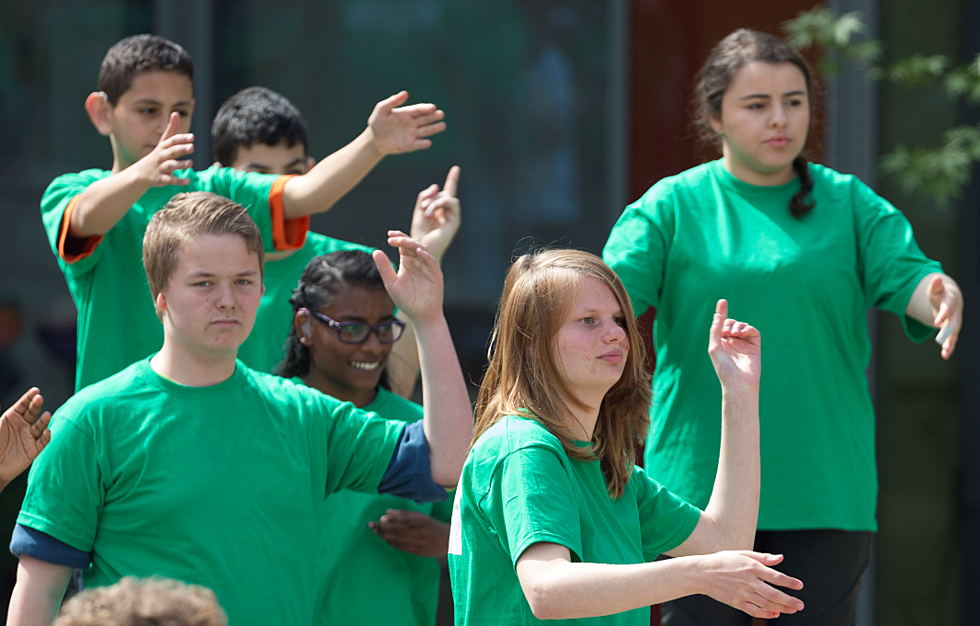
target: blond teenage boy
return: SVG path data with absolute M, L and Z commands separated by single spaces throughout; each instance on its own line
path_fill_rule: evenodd
M 327 210 L 363 178 L 386 155 L 428 148 L 432 143 L 427 137 L 444 130 L 443 113 L 430 103 L 403 107 L 408 95 L 404 91 L 377 104 L 364 131 L 354 141 L 328 157 L 302 177 L 244 175 L 229 169 L 212 168 L 198 172 L 189 169 L 194 137 L 187 133 L 194 108 L 192 59 L 180 46 L 158 36 L 139 35 L 122 40 L 108 51 L 99 74 L 99 90 L 89 95 L 84 106 L 95 128 L 110 139 L 113 153 L 112 170 L 93 169 L 56 178 L 45 192 L 41 204 L 43 224 L 79 311 L 76 390 L 108 377 L 157 349 L 163 338 L 139 264 L 141 240 L 150 217 L 179 191 L 205 190 L 228 197 L 246 207 L 262 233 L 268 251 L 295 249 L 304 244 L 309 214 Z
M 7 623 L 13 626 L 49 626 L 73 568 L 85 568 L 85 587 L 111 585 L 124 576 L 162 576 L 211 587 L 235 626 L 310 626 L 315 600 L 323 498 L 340 489 L 389 493 L 422 501 L 445 498 L 445 486 L 455 485 L 473 429 L 469 398 L 442 309 L 442 273 L 425 247 L 397 231 L 389 231 L 389 244 L 400 248 L 398 274 L 380 250 L 373 254 L 392 300 L 412 320 L 417 334 L 426 403 L 422 422 L 388 421 L 291 381 L 251 370 L 235 360 L 238 348 L 250 332 L 262 292 L 263 251 L 259 230 L 240 205 L 206 192 L 176 195 L 148 224 L 143 250 L 147 278 L 164 338 L 159 352 L 76 394 L 52 417 L 50 450 L 35 463 L 10 549 L 21 559 Z

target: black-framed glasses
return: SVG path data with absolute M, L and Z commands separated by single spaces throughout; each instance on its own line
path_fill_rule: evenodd
M 341 342 L 352 344 L 358 344 L 366 342 L 372 332 L 376 332 L 379 342 L 384 343 L 394 343 L 402 336 L 406 323 L 396 319 L 373 325 L 352 321 L 338 322 L 321 313 L 304 308 L 298 310 L 306 312 L 331 328 L 335 329 Z

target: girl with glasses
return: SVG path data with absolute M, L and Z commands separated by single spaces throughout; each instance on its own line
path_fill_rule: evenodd
M 323 541 L 321 547 L 321 591 L 314 624 L 408 624 L 428 626 L 434 625 L 441 568 L 435 558 L 447 554 L 449 502 L 422 505 L 395 497 L 346 491 L 331 495 L 325 502 Z M 279 374 L 384 417 L 412 422 L 422 419 L 422 407 L 396 395 L 387 388 L 386 371 L 394 343 L 400 339 L 405 325 L 395 318 L 395 310 L 371 256 L 360 250 L 345 250 L 314 258 L 306 267 L 290 300 L 294 313 L 294 321 Z
M 690 594 L 705 594 L 761 618 L 802 610 L 802 604 L 776 587 L 800 588 L 801 583 L 770 568 L 781 560 L 778 556 L 751 552 L 759 494 L 758 382 L 761 364 L 760 334 L 751 326 L 726 318 L 727 304 L 719 300 L 707 339 L 708 351 L 725 396 L 710 410 L 721 415 L 722 460 L 712 498 L 703 512 L 667 491 L 635 464 L 636 446 L 646 435 L 650 405 L 649 376 L 644 367 L 644 351 L 626 291 L 612 270 L 592 254 L 571 250 L 551 250 L 518 258 L 507 274 L 493 338 L 491 358 L 478 395 L 475 439 L 463 469 L 453 512 L 449 559 L 457 625 L 533 624 L 545 619 L 577 624 L 647 626 L 650 622 L 649 604 Z M 653 562 L 662 551 L 682 558 Z

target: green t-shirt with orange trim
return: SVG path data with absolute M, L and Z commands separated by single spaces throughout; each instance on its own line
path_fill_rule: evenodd
M 110 376 L 159 349 L 163 343 L 163 329 L 154 309 L 142 263 L 142 240 L 151 216 L 179 192 L 208 191 L 228 198 L 246 207 L 259 228 L 267 251 L 296 248 L 304 244 L 309 218 L 286 220 L 283 213 L 282 190 L 288 177 L 241 173 L 229 168 L 213 167 L 203 171 L 185 170 L 175 172 L 175 176 L 191 180 L 189 185 L 157 187 L 148 190 L 106 234 L 81 240 L 68 237 L 68 226 L 75 199 L 90 185 L 111 175 L 109 171 L 93 169 L 58 177 L 47 188 L 41 200 L 42 219 L 48 238 L 78 310 L 76 391 Z
M 263 280 L 265 288 L 251 333 L 238 350 L 238 358 L 251 368 L 273 374 L 285 357 L 285 345 L 290 332 L 293 316 L 290 298 L 307 264 L 315 257 L 342 250 L 362 250 L 370 255 L 372 248 L 310 232 L 304 245 L 288 257 L 277 260 L 266 260 Z

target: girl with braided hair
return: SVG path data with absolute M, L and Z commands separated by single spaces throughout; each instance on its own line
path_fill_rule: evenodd
M 325 502 L 320 568 L 321 582 L 314 624 L 361 623 L 392 623 L 430 626 L 434 625 L 441 568 L 435 558 L 446 555 L 451 502 L 420 504 L 392 496 L 344 491 L 329 496 Z M 395 309 L 371 255 L 359 250 L 347 250 L 316 257 L 307 264 L 290 300 L 295 315 L 279 374 L 386 418 L 413 422 L 422 418 L 422 407 L 389 391 L 385 370 L 395 341 L 401 339 L 404 323 L 395 318 Z
M 695 91 L 696 121 L 703 140 L 721 148 L 722 158 L 660 181 L 625 211 L 613 229 L 602 256 L 623 280 L 637 315 L 655 307 L 654 345 L 657 355 L 650 429 L 645 448 L 646 471 L 697 507 L 707 504 L 718 463 L 720 428 L 715 407 L 722 394 L 704 350 L 699 324 L 718 298 L 725 294 L 736 317 L 750 320 L 766 338 L 767 362 L 760 390 L 761 492 L 755 550 L 785 554 L 784 570 L 808 583 L 799 594 L 808 610 L 779 618 L 780 623 L 853 624 L 859 585 L 868 560 L 870 536 L 874 532 L 877 485 L 874 448 L 874 413 L 865 375 L 871 349 L 866 322 L 867 308 L 874 306 L 898 315 L 910 339 L 920 342 L 940 327 L 941 356 L 948 359 L 954 350 L 962 318 L 963 299 L 957 284 L 919 250 L 905 216 L 856 178 L 807 161 L 802 152 L 809 131 L 814 87 L 806 61 L 787 44 L 767 34 L 740 28 L 715 45 L 700 73 Z M 666 604 L 663 610 L 663 624 L 748 625 L 747 617 L 705 597 L 690 597 Z

